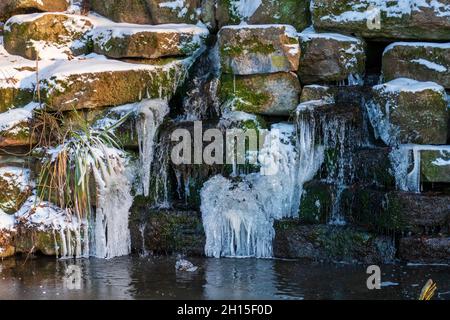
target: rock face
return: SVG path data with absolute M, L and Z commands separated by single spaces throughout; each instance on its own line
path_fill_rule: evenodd
M 276 1 L 270 0 L 258 0 L 251 2 L 244 0 L 231 1 L 227 0 L 217 0 L 217 6 L 216 17 L 220 26 L 240 24 L 242 22 L 246 22 L 249 24 L 288 24 L 294 26 L 297 30 L 301 30 L 310 25 L 309 0 L 280 0 Z
M 312 0 L 311 5 L 312 18 L 315 29 L 319 31 L 329 31 L 360 35 L 367 38 L 384 39 L 408 39 L 449 41 L 450 37 L 450 21 L 448 17 L 450 13 L 450 8 L 446 0 L 439 0 L 428 2 L 415 0 L 411 1 L 394 0 L 389 2 L 385 1 L 363 0 Z
M 90 0 L 92 10 L 116 22 L 125 22 L 141 24 L 152 24 L 153 22 L 147 7 L 146 0 Z
M 176 60 L 163 65 L 152 65 L 125 63 L 120 61 L 91 59 L 76 61 L 62 61 L 42 71 L 42 96 L 48 107 L 54 110 L 68 110 L 109 106 L 116 106 L 139 101 L 143 98 L 170 98 L 174 93 L 178 85 L 182 83 L 187 70 L 193 61 L 188 58 L 184 60 Z
M 78 54 L 86 52 L 86 41 L 82 39 L 86 32 L 92 28 L 91 22 L 87 19 L 79 16 L 62 14 L 48 13 L 39 13 L 35 14 L 14 16 L 6 22 L 4 29 L 4 44 L 5 48 L 9 53 L 22 56 L 28 59 L 34 60 L 37 58 L 41 59 L 66 58 Z
M 401 238 L 399 246 L 399 257 L 407 261 L 414 262 L 437 263 L 450 262 L 450 237 L 421 237 L 419 238 L 409 237 L 407 238 Z
M 356 38 L 344 36 L 339 34 L 325 33 L 318 33 L 307 31 L 300 33 L 301 50 L 300 67 L 298 72 L 300 79 L 303 83 L 309 84 L 325 82 L 336 82 L 347 81 L 351 84 L 358 84 L 365 72 L 365 45 L 363 41 Z
M 219 33 L 219 46 L 221 63 L 223 72 L 238 75 L 263 74 L 278 72 L 298 71 L 300 51 L 299 44 L 295 29 L 290 26 L 284 25 L 258 25 L 254 26 L 246 25 L 244 26 L 228 26 L 221 29 Z
M 46 12 L 61 12 L 66 10 L 71 2 L 68 0 L 2 0 L 0 3 L 0 22 L 3 22 L 10 18 L 11 16 L 23 13 L 48 11 Z
M 368 103 L 368 110 L 370 119 L 377 133 L 387 145 L 391 145 L 397 143 L 438 144 L 445 144 L 447 141 L 447 128 L 448 124 L 447 103 L 444 88 L 432 82 L 419 82 L 410 79 L 400 78 L 384 84 L 373 87 L 373 103 Z
M 104 27 L 96 28 L 93 36 L 94 48 L 94 52 L 105 55 L 112 58 L 145 58 L 154 59 L 164 57 L 188 56 L 193 54 L 202 47 L 205 39 L 208 35 L 208 29 L 191 25 L 179 24 L 177 25 L 143 26 L 132 25 L 111 27 Z
M 421 164 L 421 177 L 423 182 L 435 182 L 450 183 L 450 148 L 447 147 L 440 150 L 424 150 L 420 152 Z
M 223 74 L 221 80 L 219 90 L 219 96 L 222 107 L 237 111 L 268 115 L 289 115 L 297 107 L 301 90 L 300 84 L 296 75 L 292 73 L 273 73 L 275 74 L 263 75 L 237 76 Z
M 383 75 L 385 80 L 388 81 L 398 78 L 409 78 L 420 81 L 432 81 L 437 83 L 450 90 L 450 43 L 445 44 L 433 43 L 397 42 L 387 47 L 383 55 Z
M 282 220 L 275 223 L 276 235 L 274 241 L 274 255 L 277 257 L 284 257 L 317 261 L 340 261 L 370 263 L 387 263 L 392 262 L 395 256 L 395 247 L 390 239 L 380 236 L 375 236 L 368 233 L 348 228 L 325 225 L 302 225 L 294 221 L 288 220 Z

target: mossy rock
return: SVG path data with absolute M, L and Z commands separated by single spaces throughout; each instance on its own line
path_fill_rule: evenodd
M 45 52 L 45 47 L 54 47 L 63 50 L 67 50 L 66 54 L 68 56 L 86 53 L 87 50 L 82 43 L 88 41 L 84 36 L 92 27 L 92 23 L 88 19 L 78 16 L 59 13 L 42 13 L 40 14 L 15 16 L 6 22 L 4 29 L 4 48 L 11 54 L 19 55 L 31 60 L 41 59 L 45 53 L 39 52 L 41 46 Z M 73 42 L 77 42 L 76 46 L 72 46 Z
M 398 78 L 409 78 L 420 81 L 432 81 L 437 83 L 450 90 L 450 44 L 428 43 L 409 43 L 399 42 L 391 45 L 385 50 L 383 56 L 382 69 L 384 80 L 389 81 Z
M 84 73 L 78 73 L 77 68 L 63 77 L 53 76 L 51 72 L 47 78 L 42 80 L 42 97 L 46 104 L 51 110 L 68 111 L 81 109 L 123 105 L 140 101 L 145 98 L 152 99 L 170 99 L 174 94 L 178 86 L 182 84 L 192 61 L 188 58 L 187 60 L 176 60 L 164 65 L 139 65 L 110 60 L 102 64 L 104 68 L 96 72 L 89 72 L 89 68 L 96 68 L 97 61 L 91 60 L 75 61 L 78 68 L 83 68 Z M 56 68 L 53 73 L 59 73 Z M 69 61 L 64 67 L 68 67 Z
M 5 112 L 13 108 L 19 108 L 24 106 L 31 102 L 34 94 L 32 89 L 18 88 L 14 86 L 8 87 L 0 87 L 0 113 Z
M 230 26 L 222 28 L 218 35 L 218 43 L 222 72 L 238 75 L 266 74 L 268 73 L 297 71 L 299 66 L 299 59 L 300 53 L 299 42 L 294 28 L 288 25 L 258 26 Z
M 298 30 L 302 30 L 310 25 L 310 15 L 309 10 L 310 0 L 279 0 L 275 1 L 271 0 L 262 0 L 257 8 L 248 16 L 244 10 L 239 10 L 251 5 L 241 0 L 236 1 L 224 0 L 219 0 L 217 3 L 216 16 L 220 27 L 226 25 L 240 24 L 242 22 L 246 22 L 250 24 L 286 24 L 294 26 Z
M 203 255 L 205 242 L 205 236 L 201 219 L 200 214 L 194 211 L 156 210 L 148 209 L 148 203 L 143 199 L 136 198 L 130 219 L 130 226 L 133 252 L 151 252 L 159 254 L 182 253 L 192 255 Z
M 414 143 L 415 144 L 446 144 L 447 140 L 448 126 L 448 109 L 445 91 L 443 87 L 432 82 L 420 82 L 409 79 L 401 78 L 373 87 L 373 101 L 369 105 L 369 114 L 372 123 L 375 127 L 375 130 L 385 143 L 389 145 Z
M 312 181 L 307 183 L 303 186 L 303 190 L 299 212 L 300 221 L 309 224 L 320 224 L 327 223 L 331 214 L 334 195 L 334 190 L 333 186 L 328 184 L 317 181 Z
M 301 87 L 298 79 L 294 73 L 275 73 L 273 74 L 245 76 L 235 76 L 226 74 L 222 74 L 219 87 L 219 98 L 222 108 L 236 111 L 240 111 L 255 114 L 278 116 L 283 115 L 289 115 L 298 105 L 301 91 Z
M 434 183 L 438 182 L 445 183 L 450 183 L 450 148 L 444 148 L 441 150 L 424 150 L 420 152 L 421 170 L 421 174 L 422 182 L 430 182 Z
M 418 4 L 412 1 L 404 2 L 397 0 L 392 1 L 388 4 L 380 1 L 378 6 L 371 0 L 357 0 L 353 1 L 343 0 L 313 0 L 311 4 L 311 11 L 313 24 L 315 29 L 320 32 L 327 31 L 350 34 L 355 34 L 367 38 L 384 40 L 389 39 L 426 40 L 448 41 L 450 38 L 450 20 L 447 18 L 450 11 L 447 0 L 439 0 L 431 5 L 427 2 L 422 2 Z M 375 17 L 379 17 L 379 24 Z M 348 19 L 349 15 L 353 18 Z

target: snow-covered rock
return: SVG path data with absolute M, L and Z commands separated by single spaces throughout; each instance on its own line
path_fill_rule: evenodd
M 15 213 L 22 205 L 30 193 L 32 186 L 32 182 L 30 176 L 30 170 L 25 168 L 10 166 L 2 166 L 0 169 L 0 210 L 9 214 Z
M 109 106 L 116 106 L 139 101 L 145 98 L 153 99 L 157 98 L 168 99 L 174 94 L 178 86 L 183 83 L 188 70 L 194 60 L 192 56 L 181 60 L 173 60 L 164 64 L 138 64 L 106 59 L 102 56 L 98 56 L 94 54 L 84 59 L 68 61 L 59 61 L 40 71 L 41 78 L 42 98 L 50 108 L 57 110 L 68 110 Z
M 297 30 L 301 30 L 310 24 L 309 9 L 309 0 L 231 0 L 217 0 L 216 16 L 220 26 L 236 24 L 243 22 L 250 24 L 288 24 L 294 26 Z
M 435 0 L 431 1 L 417 0 L 323 0 L 312 0 L 311 5 L 312 20 L 315 28 L 319 31 L 329 31 L 360 35 L 369 38 L 377 38 L 431 40 L 441 40 L 448 41 L 450 37 L 450 5 L 448 0 Z
M 282 72 L 264 75 L 234 76 L 227 74 L 222 74 L 219 90 L 219 98 L 223 108 L 232 110 L 265 115 L 288 115 L 298 106 L 301 87 L 298 78 L 294 73 L 285 73 Z
M 221 63 L 223 72 L 239 75 L 262 74 L 280 72 L 298 71 L 300 52 L 299 43 L 296 31 L 292 26 L 286 25 L 240 25 L 238 26 L 228 26 L 221 29 L 218 36 Z
M 363 76 L 365 69 L 365 45 L 364 41 L 360 39 L 339 34 L 329 33 L 316 33 L 310 27 L 299 34 L 301 46 L 301 50 L 300 67 L 298 73 L 302 83 L 306 83 L 310 84 L 318 82 L 335 82 L 348 81 L 349 84 L 359 84 Z
M 433 82 L 420 82 L 410 79 L 401 78 L 379 85 L 373 87 L 373 100 L 366 103 L 368 113 L 370 121 L 375 130 L 375 133 L 388 145 L 406 144 L 410 143 L 423 144 L 446 144 L 447 140 L 448 114 L 446 96 L 445 91 L 443 87 Z
M 187 56 L 192 55 L 198 50 L 202 48 L 205 40 L 209 33 L 205 27 L 183 24 L 172 24 L 152 26 L 148 25 L 120 24 L 113 24 L 110 26 L 104 26 L 96 28 L 91 33 L 94 45 L 94 52 L 114 58 L 148 58 L 152 59 L 169 56 Z
M 87 39 L 84 38 L 86 32 L 92 28 L 92 23 L 85 17 L 60 13 L 38 13 L 34 14 L 30 14 L 14 16 L 7 21 L 4 27 L 4 44 L 5 48 L 9 53 L 22 56 L 29 59 L 34 60 L 38 58 L 42 60 L 63 59 L 87 52 Z
M 90 0 L 91 8 L 94 11 L 116 22 L 125 22 L 141 24 L 152 24 L 152 19 L 147 7 L 146 2 L 141 0 Z
M 33 110 L 38 107 L 38 104 L 32 102 L 22 108 L 12 109 L 3 113 L 0 113 L 0 147 L 23 146 L 29 146 L 31 142 L 30 139 L 30 122 L 33 116 Z
M 405 42 L 397 42 L 388 46 L 385 50 L 383 56 L 383 75 L 385 80 L 388 81 L 398 78 L 404 77 L 422 81 L 433 81 L 450 90 L 450 43 Z

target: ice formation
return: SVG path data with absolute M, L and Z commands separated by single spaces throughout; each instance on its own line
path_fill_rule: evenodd
M 277 124 L 273 125 L 258 156 L 261 168 L 259 173 L 252 173 L 241 177 L 234 181 L 219 175 L 212 178 L 206 182 L 201 192 L 201 210 L 207 239 L 205 249 L 206 255 L 216 257 L 226 256 L 243 257 L 272 257 L 272 243 L 274 235 L 273 220 L 285 217 L 295 217 L 298 213 L 299 202 L 303 183 L 313 177 L 323 160 L 323 149 L 314 143 L 314 126 L 307 122 L 301 122 L 299 126 L 299 134 L 297 138 L 295 125 L 285 124 Z

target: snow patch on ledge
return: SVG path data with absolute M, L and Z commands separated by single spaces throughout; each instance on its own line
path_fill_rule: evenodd
M 404 78 L 399 78 L 389 82 L 375 86 L 374 87 L 375 90 L 379 90 L 387 93 L 410 92 L 420 92 L 426 90 L 432 90 L 441 93 L 445 96 L 445 90 L 442 86 L 437 84 L 438 83 L 428 81 L 426 82 L 417 81 L 412 79 Z

